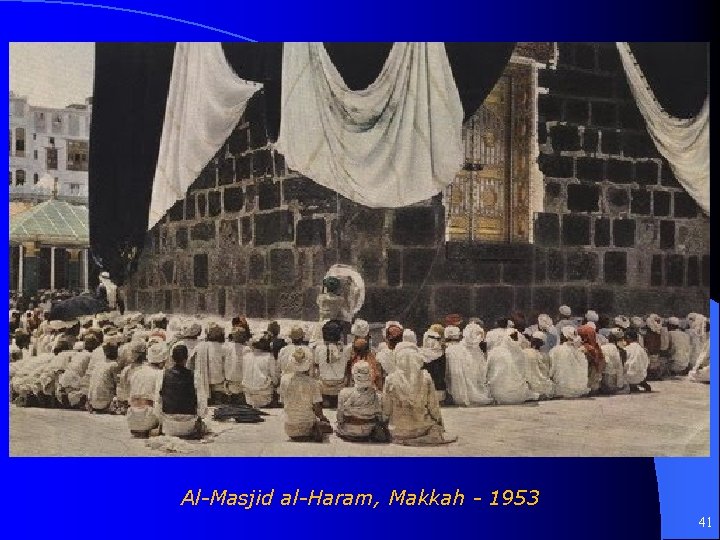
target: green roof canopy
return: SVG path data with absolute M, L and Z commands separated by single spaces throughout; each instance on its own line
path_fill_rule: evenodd
M 55 199 L 50 199 L 11 217 L 10 222 L 10 243 L 31 242 L 38 242 L 49 245 L 62 246 L 69 245 L 87 247 L 89 242 L 88 210 L 86 206 L 73 204 Z

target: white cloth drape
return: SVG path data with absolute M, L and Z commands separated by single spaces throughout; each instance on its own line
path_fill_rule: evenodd
M 276 149 L 283 153 L 290 168 L 356 202 L 372 207 L 399 207 L 422 201 L 438 193 L 451 182 L 463 164 L 462 128 L 463 110 L 443 43 L 395 43 L 378 78 L 367 89 L 356 91 L 350 90 L 335 67 L 322 43 L 285 43 L 283 57 L 281 127 Z
M 152 228 L 177 201 L 185 198 L 186 191 L 202 170 L 221 147 L 238 123 L 250 98 L 263 85 L 240 79 L 229 65 L 219 42 L 203 43 L 180 43 L 176 46 L 162 134 L 151 199 L 148 228 Z
M 706 214 L 710 215 L 710 125 L 709 98 L 707 98 L 700 112 L 693 119 L 681 119 L 672 117 L 662 109 L 645 79 L 633 55 L 627 42 L 616 42 L 617 46 L 630 87 L 640 111 L 645 120 L 648 131 L 659 152 L 669 163 L 675 176 L 688 193 L 698 204 Z

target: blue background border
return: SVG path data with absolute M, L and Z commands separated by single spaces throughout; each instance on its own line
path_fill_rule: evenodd
M 463 534 L 486 537 L 621 538 L 658 538 L 657 513 L 662 513 L 662 538 L 716 538 L 718 527 L 718 392 L 716 379 L 711 386 L 711 458 L 638 459 L 360 458 L 275 458 L 154 460 L 150 458 L 2 458 L 5 485 L 1 496 L 9 517 L 2 531 L 59 536 L 113 532 L 125 534 L 143 529 L 185 538 L 194 534 L 242 534 L 263 526 L 270 535 L 291 529 L 303 536 L 327 534 L 349 537 L 399 532 L 424 536 Z M 415 39 L 455 41 L 578 40 L 708 40 L 710 19 L 706 1 L 687 1 L 679 12 L 676 3 L 608 0 L 601 5 L 577 2 L 444 2 L 440 5 L 323 2 L 282 4 L 207 1 L 203 2 L 117 1 L 101 10 L 89 3 L 0 0 L 1 63 L 8 66 L 8 41 L 64 41 L 291 40 L 362 41 Z M 462 489 L 468 496 L 488 496 L 493 489 L 541 489 L 543 502 L 535 508 L 491 508 L 470 504 L 451 510 L 393 508 L 367 515 L 363 509 L 259 509 L 254 511 L 179 507 L 179 502 L 187 489 L 269 490 L 274 486 L 278 492 L 297 489 L 368 490 L 381 495 L 394 488 Z M 712 327 L 712 363 L 718 362 L 717 324 Z M 701 516 L 711 516 L 713 529 L 701 528 L 697 523 Z M 718 303 L 711 303 L 712 321 L 718 321 Z M 0 286 L 8 291 L 8 273 L 2 273 Z M 619 521 L 627 506 L 633 518 Z M 124 519 L 136 516 L 142 525 L 130 524 Z M 6 113 L 7 101 L 0 101 L 0 110 Z M 7 252 L 3 251 L 3 262 L 8 269 Z M 6 86 L 7 68 L 0 75 Z

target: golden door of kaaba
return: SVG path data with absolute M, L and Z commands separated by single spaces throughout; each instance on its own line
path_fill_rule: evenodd
M 529 166 L 531 121 L 530 68 L 522 65 L 510 65 L 503 74 L 478 110 L 463 126 L 463 137 L 465 148 L 465 164 L 445 193 L 447 212 L 447 240 L 456 241 L 508 242 L 528 240 L 529 214 Z

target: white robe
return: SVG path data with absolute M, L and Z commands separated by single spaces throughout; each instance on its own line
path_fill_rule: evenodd
M 671 357 L 672 361 L 671 370 L 678 372 L 685 370 L 690 365 L 690 355 L 692 350 L 690 336 L 686 333 L 678 329 L 669 332 L 671 343 Z
M 636 341 L 626 346 L 625 350 L 627 354 L 627 359 L 625 365 L 625 373 L 628 384 L 635 385 L 642 383 L 647 378 L 647 371 L 649 364 L 649 358 L 644 348 L 640 346 Z
M 469 346 L 463 342 L 449 344 L 446 349 L 447 371 L 447 388 L 456 405 L 467 406 L 488 404 L 493 402 L 488 394 L 486 385 L 487 369 L 487 363 L 481 350 L 476 346 Z
M 545 363 L 545 356 L 540 351 L 533 348 L 528 348 L 523 350 L 525 357 L 525 378 L 531 390 L 545 396 L 550 397 L 553 395 L 553 384 L 549 377 Z
M 514 404 L 539 399 L 539 394 L 530 390 L 522 368 L 522 364 L 518 364 L 516 351 L 511 350 L 507 345 L 509 338 L 505 338 L 488 353 L 488 364 L 487 381 L 493 399 L 499 404 Z M 522 356 L 522 351 L 518 350 Z
M 565 397 L 570 398 L 583 396 L 588 394 L 590 390 L 588 384 L 588 363 L 587 359 L 583 353 L 573 345 L 568 343 L 564 343 L 553 348 L 549 353 L 551 362 L 550 375 L 554 385 L 554 395 L 557 397 Z
M 605 366 L 603 375 L 604 385 L 606 381 L 615 381 L 615 385 L 614 390 L 619 390 L 624 389 L 627 385 L 625 378 L 624 368 L 618 347 L 613 343 L 608 343 L 600 346 L 605 360 Z

